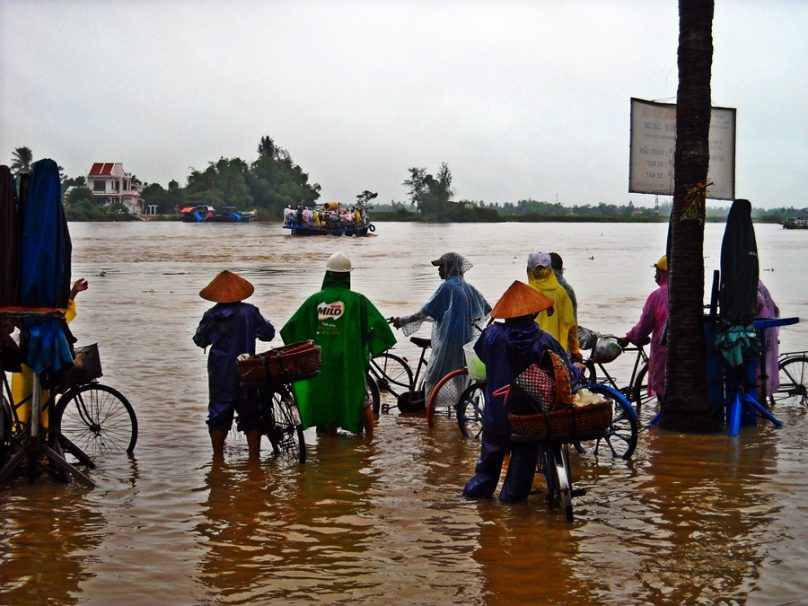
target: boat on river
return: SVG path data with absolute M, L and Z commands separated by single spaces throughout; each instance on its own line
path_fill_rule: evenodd
M 808 229 L 808 217 L 799 217 L 794 219 L 789 219 L 783 222 L 782 225 L 783 229 Z
M 250 211 L 237 210 L 237 208 L 233 206 L 225 206 L 219 209 L 215 209 L 211 215 L 206 218 L 206 222 L 247 222 L 255 220 L 257 211 L 254 209 Z
M 301 236 L 331 235 L 338 236 L 366 236 L 375 231 L 375 227 L 369 220 L 366 207 L 363 203 L 352 207 L 343 207 L 337 202 L 328 202 L 322 205 L 311 208 L 300 205 L 295 209 L 288 207 L 284 210 L 283 228 L 290 230 L 292 235 Z
M 180 220 L 184 222 L 196 223 L 211 222 L 247 222 L 255 220 L 256 214 L 256 210 L 246 211 L 237 210 L 235 206 L 225 206 L 218 209 L 205 204 L 198 204 L 194 206 L 189 206 L 181 209 L 180 214 Z
M 207 217 L 213 213 L 214 207 L 202 204 L 196 204 L 198 205 L 185 207 L 181 209 L 179 214 L 181 222 L 200 223 L 205 221 Z

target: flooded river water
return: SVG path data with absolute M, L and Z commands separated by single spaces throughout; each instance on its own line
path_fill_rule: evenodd
M 666 225 L 553 224 L 432 226 L 382 222 L 371 238 L 292 238 L 277 224 L 72 224 L 74 277 L 87 276 L 91 288 L 78 297 L 78 317 L 70 327 L 81 343 L 99 342 L 106 383 L 123 391 L 137 409 L 141 432 L 134 456 L 109 456 L 89 473 L 97 488 L 58 484 L 44 477 L 31 484 L 18 480 L 0 487 L 0 604 L 614 604 L 803 603 L 808 592 L 808 461 L 806 409 L 784 408 L 775 411 L 785 425 L 744 428 L 738 437 L 644 431 L 631 462 L 586 454 L 574 457 L 575 484 L 588 492 L 575 500 L 575 523 L 545 509 L 540 494 L 517 506 L 464 500 L 460 490 L 474 468 L 479 444 L 465 441 L 448 419 L 429 429 L 423 418 L 383 414 L 372 442 L 345 435 L 320 442 L 308 431 L 308 462 L 303 466 L 266 456 L 259 466 L 248 464 L 246 441 L 230 435 L 224 465 L 213 465 L 205 422 L 207 398 L 206 358 L 190 339 L 207 303 L 197 293 L 220 269 L 237 270 L 256 285 L 253 301 L 279 329 L 306 295 L 319 289 L 327 256 L 341 248 L 354 260 L 353 288 L 369 296 L 386 316 L 415 312 L 440 283 L 430 260 L 451 249 L 466 255 L 476 265 L 466 276 L 493 304 L 513 279 L 524 279 L 527 253 L 537 247 L 560 252 L 578 297 L 580 324 L 601 331 L 621 334 L 637 320 L 645 298 L 654 287 L 652 265 L 664 251 Z M 808 318 L 808 287 L 803 277 L 808 233 L 756 226 L 763 278 L 785 316 Z M 709 224 L 705 236 L 706 294 L 712 270 L 718 268 L 723 225 Z M 808 323 L 781 330 L 781 351 L 807 348 Z M 413 347 L 403 339 L 396 349 L 413 356 Z

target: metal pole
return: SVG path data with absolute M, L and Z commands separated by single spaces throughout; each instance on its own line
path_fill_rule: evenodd
M 30 420 L 30 434 L 32 439 L 37 438 L 39 428 L 41 412 L 41 391 L 40 378 L 38 373 L 33 373 L 33 381 L 32 398 Z

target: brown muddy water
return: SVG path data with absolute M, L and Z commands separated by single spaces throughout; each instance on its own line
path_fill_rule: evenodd
M 807 410 L 792 407 L 775 410 L 785 427 L 745 427 L 737 438 L 644 431 L 631 462 L 586 454 L 572 457 L 576 484 L 588 492 L 574 500 L 576 519 L 571 525 L 545 508 L 540 494 L 517 506 L 464 500 L 460 490 L 473 469 L 479 444 L 463 440 L 452 421 L 442 420 L 429 430 L 423 418 L 383 414 L 372 442 L 346 435 L 320 441 L 307 431 L 309 461 L 303 465 L 265 455 L 259 465 L 249 465 L 245 440 L 230 435 L 224 465 L 212 465 L 205 420 L 207 395 L 205 357 L 190 338 L 207 304 L 197 293 L 222 268 L 241 272 L 257 286 L 253 301 L 279 329 L 305 296 L 319 288 L 326 257 L 341 248 L 354 260 L 353 285 L 389 316 L 416 311 L 440 282 L 429 260 L 450 249 L 466 255 L 476 265 L 466 276 L 493 304 L 513 279 L 523 279 L 527 253 L 536 247 L 561 252 L 578 296 L 581 325 L 619 335 L 634 323 L 653 284 L 652 264 L 664 250 L 666 225 L 563 224 L 428 226 L 381 222 L 372 238 L 292 238 L 278 224 L 214 225 L 147 223 L 141 224 L 72 224 L 74 277 L 87 276 L 91 288 L 78 299 L 78 316 L 70 327 L 82 343 L 100 343 L 105 383 L 121 390 L 136 407 L 141 433 L 134 456 L 108 456 L 90 474 L 97 488 L 60 484 L 44 477 L 33 483 L 17 480 L 0 486 L 0 604 L 712 604 L 799 604 L 808 596 L 808 501 Z M 762 225 L 756 227 L 763 277 L 784 315 L 808 318 L 808 287 L 803 279 L 808 233 Z M 723 225 L 706 227 L 705 262 L 708 278 L 718 266 Z M 781 350 L 802 350 L 808 345 L 808 323 L 782 329 Z M 403 339 L 396 350 L 413 357 L 413 347 Z M 619 375 L 629 361 L 620 358 L 611 367 Z

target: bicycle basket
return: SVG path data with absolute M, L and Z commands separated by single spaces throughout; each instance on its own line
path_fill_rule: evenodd
M 263 383 L 267 382 L 288 383 L 312 378 L 320 373 L 321 359 L 321 348 L 311 340 L 291 344 L 252 356 L 240 357 L 237 361 L 237 366 L 241 383 Z
M 479 358 L 474 350 L 474 345 L 475 341 L 466 344 L 463 349 L 467 368 L 469 376 L 472 380 L 481 381 L 485 381 L 486 377 L 486 369 L 485 365 Z
M 530 435 L 541 440 L 548 440 L 567 441 L 595 439 L 604 436 L 612 420 L 612 404 L 606 400 L 594 403 L 550 412 L 527 415 L 509 415 L 512 430 L 514 434 Z
M 74 385 L 87 383 L 102 376 L 102 371 L 99 352 L 97 344 L 92 344 L 85 346 L 76 348 L 75 353 L 74 366 L 68 370 L 67 379 L 69 384 Z

